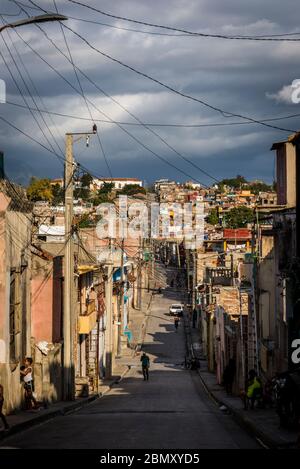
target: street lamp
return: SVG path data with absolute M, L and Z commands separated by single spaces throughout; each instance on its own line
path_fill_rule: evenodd
M 2 26 L 0 26 L 0 33 L 5 29 L 10 28 L 14 28 L 22 26 L 31 24 L 47 22 L 56 21 L 63 21 L 68 19 L 66 16 L 58 14 L 46 14 L 42 15 L 31 17 L 17 21 L 13 23 L 6 24 Z

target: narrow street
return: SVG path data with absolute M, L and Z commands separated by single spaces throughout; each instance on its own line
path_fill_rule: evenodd
M 79 411 L 64 417 L 58 417 L 51 421 L 7 439 L 1 446 L 20 448 L 109 448 L 113 449 L 126 448 L 166 448 L 171 449 L 178 448 L 185 449 L 226 448 L 235 449 L 242 448 L 259 449 L 258 443 L 244 432 L 233 420 L 231 416 L 223 414 L 207 395 L 196 371 L 185 370 L 182 365 L 185 357 L 185 338 L 182 321 L 176 334 L 173 318 L 168 315 L 169 304 L 180 301 L 177 295 L 167 289 L 160 295 L 154 295 L 143 348 L 149 356 L 151 361 L 149 382 L 143 382 L 138 355 L 131 363 L 131 369 L 124 379 L 105 396 Z

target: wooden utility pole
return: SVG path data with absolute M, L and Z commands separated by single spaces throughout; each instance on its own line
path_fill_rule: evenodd
M 141 305 L 142 301 L 141 302 L 142 294 L 142 272 L 143 252 L 143 245 L 141 239 L 141 237 L 139 237 L 139 253 L 141 253 L 138 260 L 137 273 L 137 302 L 136 307 L 137 309 L 141 309 Z
M 187 271 L 187 284 L 188 296 L 188 300 L 189 304 L 191 302 L 190 299 L 190 253 L 189 249 L 186 249 Z
M 64 379 L 63 392 L 64 400 L 73 400 L 75 397 L 75 386 L 74 379 L 75 375 L 74 368 L 74 356 L 73 352 L 74 338 L 74 319 L 73 315 L 74 309 L 73 301 L 74 289 L 74 254 L 73 231 L 73 174 L 74 170 L 73 151 L 73 134 L 66 134 L 66 155 L 64 181 L 65 191 L 65 239 L 64 262 L 64 281 L 63 324 L 63 372 Z
M 65 199 L 65 238 L 64 261 L 64 287 L 63 310 L 63 375 L 63 394 L 64 400 L 71 400 L 75 399 L 75 385 L 74 354 L 75 343 L 74 339 L 75 325 L 75 317 L 74 313 L 75 309 L 74 298 L 74 252 L 73 229 L 73 187 L 74 165 L 73 150 L 74 136 L 77 136 L 77 141 L 86 136 L 88 147 L 89 135 L 97 133 L 97 127 L 94 123 L 93 132 L 71 133 L 66 133 L 66 146 L 65 169 L 64 179 Z
M 122 352 L 122 339 L 124 327 L 124 238 L 122 238 L 121 247 L 121 265 L 120 270 L 121 268 L 120 283 L 119 297 L 118 312 L 118 356 L 121 356 Z
M 105 283 L 105 294 L 106 316 L 106 323 L 105 346 L 105 378 L 111 378 L 113 369 L 113 322 L 112 299 L 113 277 L 113 263 L 111 245 L 111 239 L 109 239 L 109 257 L 107 261 L 107 280 Z
M 180 258 L 179 245 L 177 240 L 176 244 L 177 256 L 178 262 L 178 266 L 180 270 L 181 267 L 181 262 Z

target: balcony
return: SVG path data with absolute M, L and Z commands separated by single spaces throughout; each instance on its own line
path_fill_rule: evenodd
M 213 285 L 232 286 L 233 284 L 233 279 L 231 269 L 220 267 L 218 268 L 206 268 L 206 278 L 208 283 L 211 279 L 211 284 Z
M 89 334 L 96 324 L 97 320 L 97 316 L 96 305 L 95 300 L 91 300 L 87 305 L 85 314 L 79 316 L 78 325 L 78 333 L 81 334 Z

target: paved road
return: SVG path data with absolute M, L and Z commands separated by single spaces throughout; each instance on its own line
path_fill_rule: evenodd
M 134 366 L 125 379 L 107 395 L 71 415 L 58 418 L 10 438 L 5 441 L 5 445 L 20 448 L 90 448 L 109 449 L 126 448 L 165 449 L 240 448 L 260 448 L 255 440 L 248 436 L 228 415 L 224 415 L 208 397 L 201 384 L 196 372 L 184 370 L 181 365 L 185 355 L 185 346 L 184 333 L 182 323 L 177 334 L 172 319 L 167 315 L 168 307 L 175 299 L 166 291 L 163 295 L 155 296 L 150 314 L 144 348 L 151 358 L 150 378 L 148 382 L 143 381 L 138 360 L 133 362 Z

